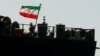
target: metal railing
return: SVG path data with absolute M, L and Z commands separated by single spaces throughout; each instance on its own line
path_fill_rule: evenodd
M 64 36 L 61 37 L 61 38 L 68 38 L 68 37 L 65 37 L 66 34 L 65 34 L 66 31 L 70 31 L 70 36 L 69 36 L 69 39 L 84 40 L 86 39 L 86 36 L 83 36 L 81 37 L 80 35 L 81 35 L 81 30 L 83 30 L 82 28 L 66 27 L 64 28 L 64 34 L 63 34 Z M 57 34 L 58 34 L 59 37 L 59 34 L 57 33 L 57 29 L 56 26 L 47 26 L 48 28 L 47 28 L 47 33 L 46 36 L 50 36 L 51 33 L 52 31 L 54 35 L 53 38 L 56 38 L 57 37 Z M 30 24 L 18 24 L 23 27 L 21 29 L 24 29 L 24 31 L 25 31 L 25 26 L 27 26 L 28 28 L 28 29 Z M 89 32 L 89 30 L 94 30 L 94 29 L 84 29 L 85 30 L 85 35 L 86 35 L 86 32 Z M 34 32 L 37 33 L 38 36 L 38 25 L 36 25 L 37 28 L 36 28 L 37 30 Z M 91 36 L 90 37 L 88 36 L 89 38 L 92 38 L 92 40 L 94 40 L 94 33 L 92 34 L 93 36 L 92 37 Z M 74 36 L 73 36 L 73 32 L 72 31 L 74 31 Z M 23 32 L 23 34 L 26 34 L 25 32 Z M 29 32 L 27 34 L 28 34 Z M 62 33 L 60 32 L 62 34 Z M 59 28 L 59 27 L 58 27 Z M 88 34 L 88 33 L 87 33 Z

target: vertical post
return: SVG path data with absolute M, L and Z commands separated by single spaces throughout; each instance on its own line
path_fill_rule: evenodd
M 37 26 L 38 29 L 37 20 L 38 22 L 38 18 L 37 16 L 35 27 Z M 41 3 L 39 6 L 40 7 L 38 12 L 38 16 L 39 16 L 39 12 L 41 7 Z M 37 33 L 36 37 L 38 37 L 38 30 Z
M 22 24 L 22 29 L 24 29 L 24 24 Z
M 36 21 L 36 25 L 37 25 L 38 17 L 37 17 Z M 40 10 L 39 8 L 38 15 L 39 17 L 39 12 Z M 39 6 L 41 9 L 41 4 Z
M 22 36 L 24 32 L 24 25 L 26 24 L 22 24 Z

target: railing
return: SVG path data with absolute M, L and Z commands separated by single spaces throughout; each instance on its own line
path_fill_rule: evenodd
M 36 27 L 34 34 L 35 33 L 36 34 L 35 37 L 38 36 L 38 37 L 41 36 L 40 37 L 44 36 L 42 37 L 55 38 L 67 39 L 74 40 L 87 40 L 85 39 L 90 40 L 94 40 L 92 41 L 96 40 L 94 38 L 95 34 L 94 36 L 95 30 L 93 29 L 85 29 L 79 28 L 67 27 L 63 27 L 51 26 L 47 26 L 47 31 L 45 28 L 46 33 L 44 35 L 46 36 L 40 35 L 43 34 L 43 32 L 39 31 L 38 26 L 37 24 Z M 27 36 L 26 35 L 29 37 L 33 37 L 33 34 L 32 36 L 28 35 L 31 33 L 29 31 L 28 33 L 24 32 L 25 30 L 25 26 L 30 26 L 28 25 L 30 24 L 18 24 L 23 27 L 20 29 L 16 29 L 23 33 L 23 36 Z M 30 27 L 28 27 L 28 28 L 29 28 Z M 23 29 L 24 29 L 24 30 L 23 31 Z M 18 32 L 17 31 L 17 33 L 18 33 Z M 40 32 L 41 32 L 41 33 L 40 34 Z

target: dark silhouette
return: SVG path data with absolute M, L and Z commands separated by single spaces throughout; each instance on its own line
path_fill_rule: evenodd
M 38 24 L 38 36 L 42 38 L 45 38 L 47 35 L 48 24 L 45 22 L 45 16 L 43 16 L 43 23 L 42 24 Z
M 93 40 L 95 40 L 94 36 L 95 38 L 95 29 L 86 29 L 85 34 L 85 40 L 95 41 Z
M 11 21 L 10 17 L 5 17 L 4 16 L 3 21 L 7 26 L 10 26 L 11 25 Z
M 15 56 L 14 55 L 20 56 L 18 55 L 22 55 L 25 56 L 23 55 L 31 56 L 29 55 L 37 56 L 41 55 L 42 56 L 94 56 L 95 54 L 95 49 L 100 49 L 99 47 L 96 47 L 96 45 L 97 41 L 96 43 L 94 36 L 95 38 L 95 29 L 87 29 L 77 28 L 73 28 L 65 30 L 65 25 L 56 25 L 56 34 L 57 34 L 56 38 L 54 38 L 55 33 L 54 29 L 55 27 L 53 27 L 53 29 L 50 33 L 50 37 L 52 38 L 46 38 L 48 37 L 47 35 L 48 25 L 45 21 L 45 19 L 42 24 L 38 24 L 38 34 L 39 32 L 38 36 L 41 38 L 28 38 L 32 36 L 28 36 L 22 37 L 24 36 L 18 36 L 23 33 L 23 31 L 20 33 L 16 31 L 19 30 L 20 30 L 19 23 L 16 21 L 11 24 L 11 21 L 9 17 L 6 17 L 0 16 L 0 37 L 4 37 L 2 38 L 0 38 L 0 52 L 1 56 L 2 54 L 4 55 L 6 54 L 7 56 L 11 55 Z M 34 28 L 32 23 L 30 23 L 29 31 L 33 34 L 32 37 L 34 32 L 35 26 Z M 6 37 L 7 36 L 9 31 L 8 29 L 10 29 L 10 25 L 11 25 L 11 29 L 13 30 L 11 30 L 13 37 L 12 39 L 12 35 L 10 38 Z M 19 39 L 13 38 L 15 37 L 20 37 Z M 76 39 L 70 39 L 74 37 L 75 37 Z M 77 40 L 77 38 L 78 38 L 80 39 Z
M 20 28 L 19 25 L 20 24 L 16 21 L 14 21 L 11 26 L 11 36 L 16 36 L 16 29 L 19 28 Z
M 4 17 L 3 20 L 4 24 L 5 22 L 6 28 L 6 35 L 9 36 L 10 36 L 11 28 L 11 21 L 10 17 Z
M 75 37 L 75 29 L 73 28 L 71 28 L 72 37 Z
M 81 40 L 82 39 L 81 36 L 81 28 L 73 28 L 75 29 L 74 40 Z
M 65 37 L 66 39 L 70 39 L 71 35 L 71 31 L 70 30 L 66 30 L 65 33 Z
M 43 23 L 41 24 L 48 24 L 44 21 L 46 21 L 45 16 L 43 16 Z
M 1 16 L 0 24 L 0 28 L 1 34 L 0 35 L 5 36 L 10 36 L 10 32 L 11 20 L 9 17 L 5 17 Z
M 81 29 L 80 36 L 82 39 L 85 39 L 85 33 L 86 35 L 85 30 L 86 29 Z
M 34 37 L 35 35 L 35 25 L 34 25 L 31 23 L 30 22 L 29 32 L 30 30 L 29 35 L 30 37 Z
M 65 25 L 59 24 L 57 25 L 56 26 L 56 37 L 59 38 L 65 38 Z
M 38 36 L 41 38 L 45 38 L 47 35 L 47 24 L 38 24 Z
M 6 28 L 5 24 L 1 21 L 0 22 L 0 36 L 5 36 L 6 32 Z

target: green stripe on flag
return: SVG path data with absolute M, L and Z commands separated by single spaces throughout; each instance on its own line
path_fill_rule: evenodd
M 40 6 L 22 6 L 22 8 L 26 8 L 36 10 L 40 10 Z

